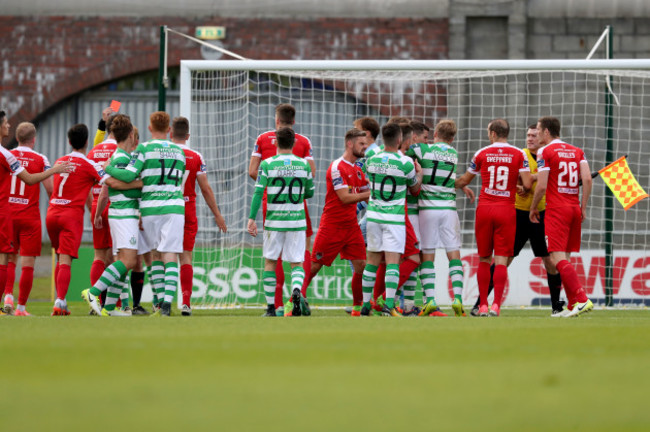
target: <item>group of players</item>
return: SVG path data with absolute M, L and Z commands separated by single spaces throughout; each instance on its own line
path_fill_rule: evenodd
M 507 267 L 529 239 L 535 255 L 542 257 L 548 276 L 553 317 L 577 316 L 594 308 L 569 261 L 570 253 L 579 251 L 581 232 L 591 189 L 591 175 L 583 151 L 559 139 L 560 123 L 555 117 L 543 117 L 527 130 L 527 148 L 522 150 L 507 143 L 510 127 L 506 119 L 495 119 L 486 127 L 490 144 L 476 152 L 466 173 L 457 178 L 458 154 L 453 144 L 458 129 L 452 120 L 440 120 L 432 132 L 425 124 L 396 116 L 382 127 L 371 117 L 359 118 L 345 135 L 343 154 L 327 169 L 325 206 L 311 252 L 312 226 L 305 200 L 314 195 L 315 164 L 310 139 L 294 132 L 296 108 L 285 103 L 276 107 L 275 129 L 258 136 L 249 166 L 249 174 L 256 182 L 247 228 L 251 235 L 257 236 L 256 214 L 262 206 L 264 219 L 264 257 L 263 284 L 267 307 L 265 316 L 311 315 L 306 289 L 323 265 L 330 266 L 337 255 L 349 261 L 353 270 L 351 315 L 445 316 L 435 302 L 435 250 L 445 249 L 454 296 L 452 306 L 455 316 L 466 316 L 462 300 L 464 273 L 460 255 L 461 239 L 455 192 L 460 188 L 473 203 L 475 197 L 468 185 L 478 174 L 482 182 L 474 227 L 480 260 L 477 272 L 479 299 L 470 314 L 481 316 L 499 316 L 507 278 Z M 155 314 L 169 315 L 180 275 L 183 315 L 191 315 L 192 255 L 197 230 L 195 185 L 197 181 L 218 226 L 225 233 L 226 225 L 207 179 L 204 157 L 188 147 L 189 124 L 186 118 L 176 117 L 170 126 L 169 114 L 157 111 L 150 116 L 151 141 L 140 143 L 138 133 L 128 116 L 105 109 L 92 148 L 88 151 L 88 128 L 82 124 L 71 127 L 67 136 L 72 152 L 58 159 L 52 168 L 46 157 L 34 151 L 37 131 L 32 123 L 20 123 L 14 133 L 19 146 L 10 152 L 0 147 L 0 224 L 0 287 L 5 287 L 3 313 L 27 316 L 26 305 L 32 285 L 35 257 L 40 256 L 41 236 L 38 183 L 42 181 L 50 199 L 46 219 L 47 230 L 56 254 L 55 280 L 56 298 L 51 315 L 70 315 L 65 297 L 70 283 L 72 259 L 77 258 L 83 229 L 84 205 L 91 210 L 95 255 L 90 274 L 92 287 L 81 293 L 93 313 L 109 317 L 149 313 L 140 305 L 145 263 L 153 289 Z M 284 261 L 291 263 L 291 297 L 285 305 L 283 300 Z M 22 265 L 18 301 L 14 302 L 13 289 L 18 254 Z M 0 111 L 0 140 L 9 136 L 10 127 L 5 112 Z M 414 305 L 418 277 L 423 289 L 423 307 Z M 560 299 L 561 285 L 566 289 L 568 308 Z M 130 308 L 127 275 L 129 271 L 133 304 Z M 487 298 L 493 288 L 495 298 L 489 307 Z
M 152 112 L 148 128 L 153 139 L 140 144 L 138 132 L 127 115 L 115 113 L 108 107 L 103 113 L 92 149 L 88 151 L 88 128 L 82 124 L 73 125 L 67 133 L 72 152 L 60 158 L 52 168 L 46 157 L 34 151 L 37 131 L 32 123 L 20 123 L 15 130 L 18 147 L 10 151 L 0 147 L 0 224 L 0 285 L 5 291 L 3 313 L 27 317 L 26 304 L 32 287 L 34 262 L 41 249 L 41 222 L 38 205 L 40 192 L 38 182 L 42 181 L 50 199 L 46 217 L 46 228 L 56 254 L 55 280 L 56 296 L 51 315 L 65 316 L 70 314 L 66 299 L 71 276 L 72 259 L 77 258 L 83 231 L 84 205 L 91 210 L 95 255 L 90 274 L 92 287 L 82 291 L 82 297 L 89 305 L 92 313 L 103 316 L 124 316 L 149 314 L 140 304 L 144 275 L 142 262 L 146 262 L 154 295 L 154 313 L 169 317 L 179 278 L 179 260 L 182 297 L 181 315 L 191 315 L 190 301 L 193 276 L 191 261 L 197 230 L 195 182 L 199 185 L 218 227 L 225 232 L 227 228 L 207 179 L 206 165 L 201 154 L 188 147 L 189 121 L 182 117 L 174 118 L 170 128 L 170 116 L 164 112 Z M 21 257 L 22 270 L 17 303 L 13 297 L 15 267 L 18 253 Z M 9 137 L 10 125 L 4 112 L 0 111 L 0 138 Z M 129 271 L 134 307 L 129 306 L 129 289 L 126 282 Z
M 475 197 L 468 185 L 477 176 L 481 177 L 481 190 L 476 211 L 475 232 L 480 261 L 477 271 L 479 297 L 470 314 L 477 316 L 500 316 L 507 278 L 507 267 L 529 239 L 535 255 L 542 258 L 547 272 L 553 317 L 573 317 L 592 310 L 594 305 L 587 297 L 569 260 L 570 254 L 580 250 L 581 224 L 586 216 L 592 181 L 588 163 L 581 149 L 560 140 L 560 121 L 553 117 L 543 117 L 527 129 L 527 147 L 522 150 L 508 143 L 510 127 L 506 119 L 495 119 L 486 126 L 490 144 L 475 152 L 466 172 L 457 177 L 458 153 L 452 145 L 457 133 L 456 123 L 447 119 L 439 121 L 429 139 L 430 127 L 403 117 L 393 117 L 382 128 L 372 117 L 359 118 L 345 135 L 343 155 L 331 163 L 327 171 L 325 204 L 313 247 L 310 253 L 311 223 L 305 200 L 313 196 L 315 168 L 310 140 L 292 131 L 296 113 L 293 105 L 283 104 L 276 107 L 276 129 L 259 136 L 250 160 L 249 174 L 256 182 L 247 228 L 252 237 L 259 233 L 255 220 L 261 206 L 264 219 L 263 253 L 265 260 L 262 280 L 267 306 L 265 316 L 295 316 L 312 314 L 306 298 L 308 285 L 323 265 L 330 266 L 337 255 L 350 262 L 353 272 L 351 287 L 353 297 L 352 316 L 384 315 L 389 316 L 444 316 L 435 300 L 435 250 L 445 249 L 449 262 L 449 273 L 454 295 L 452 309 L 456 316 L 466 316 L 462 300 L 464 274 L 460 253 L 461 243 L 460 224 L 456 207 L 456 192 L 460 188 L 473 203 Z M 283 260 L 291 264 L 291 298 L 283 305 L 282 290 L 284 279 Z M 423 289 L 423 307 L 414 304 L 418 276 Z M 567 293 L 568 305 L 559 299 L 562 285 Z M 494 293 L 491 307 L 487 298 L 493 289 Z M 381 132 L 382 146 L 375 143 Z

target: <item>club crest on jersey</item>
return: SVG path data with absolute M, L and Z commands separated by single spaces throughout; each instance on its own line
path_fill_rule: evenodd
M 362 176 L 361 171 L 357 171 L 356 173 L 359 180 L 363 179 L 362 178 Z

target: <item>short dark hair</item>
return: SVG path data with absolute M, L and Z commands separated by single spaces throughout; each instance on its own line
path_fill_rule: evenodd
M 275 136 L 276 134 L 276 139 L 277 145 L 279 149 L 290 149 L 293 147 L 295 140 L 295 132 L 289 127 L 282 127 L 276 131 Z
M 535 129 L 537 128 L 537 124 L 535 122 L 534 124 L 530 124 L 527 129 Z
M 542 129 L 547 129 L 552 137 L 560 137 L 560 121 L 556 117 L 547 116 L 539 118 L 538 122 Z
M 0 110 L 0 125 L 2 124 L 6 117 L 6 112 L 4 110 Z
M 364 131 L 370 132 L 371 136 L 376 140 L 379 135 L 381 129 L 379 124 L 374 118 L 370 117 L 361 117 L 353 122 L 358 125 L 357 127 Z
M 498 118 L 490 122 L 489 127 L 488 125 L 488 130 L 496 133 L 497 137 L 502 138 L 508 138 L 510 130 L 509 124 L 507 120 L 502 118 Z
M 345 135 L 345 142 L 346 142 L 355 138 L 361 137 L 365 137 L 366 133 L 365 132 L 361 130 L 356 128 L 351 128 L 353 129 L 348 130 Z
M 75 150 L 79 150 L 83 148 L 87 145 L 88 139 L 88 127 L 84 124 L 76 124 L 69 129 L 67 133 L 68 139 L 70 144 Z
M 122 114 L 117 114 L 113 119 L 111 123 L 111 127 L 110 132 L 114 135 L 116 142 L 123 142 L 127 139 L 129 135 L 133 130 L 133 126 L 130 120 L 129 116 Z
M 413 132 L 417 134 L 421 134 L 425 131 L 430 131 L 430 128 L 425 124 L 421 122 L 417 121 L 412 121 L 411 124 L 412 129 L 413 127 Z
M 180 116 L 174 118 L 172 122 L 172 134 L 173 138 L 184 139 L 189 133 L 189 120 L 184 117 Z
M 402 132 L 402 136 L 405 137 L 412 134 L 413 132 L 413 127 L 409 124 L 411 123 L 403 123 L 398 125 L 400 126 Z
M 290 104 L 281 104 L 276 107 L 275 111 L 277 119 L 280 123 L 285 124 L 291 125 L 295 122 L 296 109 Z
M 398 144 L 398 140 L 402 135 L 402 130 L 398 123 L 389 123 L 385 125 L 381 129 L 383 141 L 385 146 L 392 147 L 396 147 Z

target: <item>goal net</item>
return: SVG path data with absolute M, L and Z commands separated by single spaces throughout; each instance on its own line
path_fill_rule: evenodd
M 382 125 L 392 116 L 402 116 L 426 123 L 432 129 L 441 118 L 454 119 L 459 131 L 454 144 L 459 153 L 459 174 L 465 171 L 474 152 L 488 143 L 486 128 L 491 119 L 505 117 L 511 125 L 510 144 L 525 148 L 527 126 L 546 114 L 560 118 L 562 139 L 583 149 L 594 172 L 626 154 L 628 164 L 642 187 L 647 190 L 650 183 L 649 161 L 650 147 L 646 139 L 650 131 L 650 62 L 646 60 L 524 61 L 181 61 L 181 114 L 190 119 L 191 133 L 190 146 L 201 152 L 206 159 L 209 179 L 229 228 L 226 234 L 219 233 L 207 206 L 200 198 L 197 207 L 199 226 L 195 256 L 193 304 L 200 308 L 263 305 L 262 273 L 262 236 L 253 239 L 245 230 L 255 181 L 248 177 L 248 166 L 256 137 L 274 127 L 274 107 L 282 102 L 294 105 L 297 111 L 295 130 L 311 139 L 317 170 L 315 174 L 316 195 L 307 202 L 315 232 L 318 228 L 326 193 L 325 174 L 330 162 L 342 155 L 344 134 L 358 117 L 373 116 Z M 571 259 L 590 298 L 603 304 L 610 289 L 616 306 L 650 304 L 650 199 L 643 200 L 627 211 L 612 197 L 599 176 L 594 183 L 588 219 L 583 224 L 582 250 Z M 510 267 L 505 305 L 545 305 L 549 300 L 545 269 L 527 245 Z M 338 261 L 330 268 L 323 268 L 307 292 L 312 305 L 339 306 L 351 304 L 350 263 Z M 478 293 L 476 274 L 478 261 L 474 232 L 475 206 L 459 195 L 457 202 L 463 237 L 464 303 L 473 303 Z M 445 253 L 437 253 L 436 301 L 445 306 L 452 298 Z M 611 117 L 605 115 L 611 99 Z M 480 180 L 472 186 L 478 192 Z M 611 92 L 606 87 L 609 76 Z M 285 283 L 285 299 L 289 296 Z

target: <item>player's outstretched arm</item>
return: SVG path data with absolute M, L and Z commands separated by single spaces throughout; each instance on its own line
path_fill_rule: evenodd
M 585 160 L 580 162 L 580 172 L 582 183 L 582 195 L 581 204 L 582 220 L 584 221 L 587 216 L 587 209 L 593 183 L 592 177 L 589 166 L 588 162 Z
M 537 177 L 537 183 L 531 206 L 529 217 L 530 221 L 534 223 L 539 223 L 539 216 L 538 205 L 542 198 L 545 194 L 547 188 L 549 172 L 547 169 L 543 171 L 539 171 Z
M 222 232 L 227 232 L 227 228 L 225 220 L 220 211 L 215 198 L 213 190 L 208 182 L 206 174 L 202 174 L 197 176 L 197 180 L 202 194 L 208 206 L 212 212 L 214 216 L 215 222 Z
M 24 170 L 17 174 L 18 178 L 27 184 L 32 185 L 40 182 L 48 178 L 54 174 L 72 172 L 73 166 L 69 162 L 65 161 L 60 163 L 55 164 L 52 168 L 40 173 L 30 173 Z
M 456 179 L 454 183 L 454 187 L 458 189 L 461 189 L 468 185 L 474 179 L 475 175 L 468 171 L 463 174 L 463 175 Z

